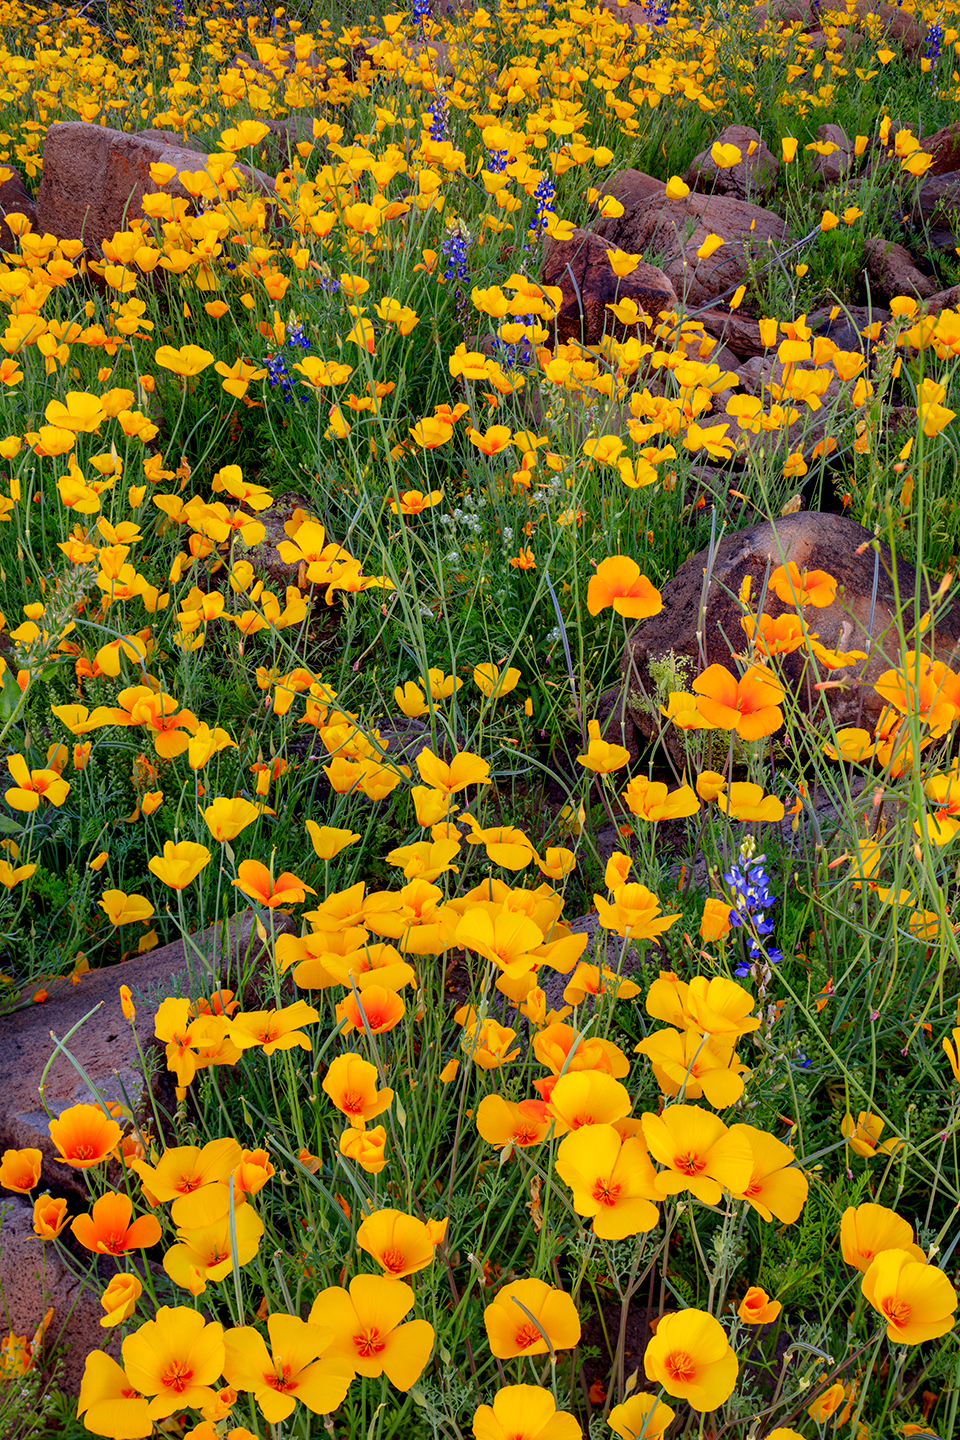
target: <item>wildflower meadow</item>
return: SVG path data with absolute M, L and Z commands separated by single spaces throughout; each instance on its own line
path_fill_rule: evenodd
M 58 1055 L 104 1022 L 85 994 L 106 973 L 124 1016 L 110 1043 L 135 1055 L 139 1085 L 59 1109 L 35 1079 L 44 1143 L 2 1153 L 0 1216 L 26 1205 L 36 1273 L 68 1272 L 100 1321 L 75 1388 L 64 1380 L 72 1311 L 42 1302 L 24 1330 L 0 1318 L 0 1437 L 360 1440 L 880 1440 L 957 1435 L 960 1172 L 959 645 L 952 643 L 960 536 L 960 232 L 960 39 L 954 3 L 750 5 L 736 0 L 414 2 L 408 11 L 228 0 L 0 0 L 0 737 L 0 1030 L 8 1035 L 57 995 L 73 994 L 80 1018 Z M 777 538 L 812 513 L 866 585 Z M 719 568 L 728 541 L 769 522 L 759 567 L 733 585 Z M 161 990 L 137 980 L 148 957 L 180 942 Z M 648 664 L 631 647 L 655 624 L 677 634 Z M 678 571 L 692 559 L 693 608 L 681 615 Z

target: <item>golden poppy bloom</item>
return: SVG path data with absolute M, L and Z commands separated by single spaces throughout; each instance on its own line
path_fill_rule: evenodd
M 501 674 L 499 667 L 491 662 L 484 662 L 473 669 L 473 680 L 487 700 L 498 700 L 515 689 L 521 677 L 521 672 L 516 667 L 509 667 Z
M 324 1352 L 324 1359 L 342 1359 L 363 1376 L 372 1377 L 383 1375 L 400 1390 L 408 1391 L 420 1376 L 432 1352 L 435 1337 L 432 1326 L 421 1318 L 401 1323 L 414 1304 L 414 1292 L 405 1282 L 374 1275 L 360 1275 L 350 1282 L 349 1290 L 332 1286 L 318 1295 L 310 1311 L 309 1322 L 331 1328 L 335 1338 Z
M 849 1206 L 842 1216 L 840 1233 L 842 1254 L 845 1261 L 865 1273 L 879 1253 L 892 1249 L 904 1251 L 921 1264 L 926 1264 L 926 1254 L 914 1241 L 913 1227 L 904 1219 L 888 1208 L 874 1203 L 866 1203 L 856 1207 Z
M 769 657 L 792 653 L 805 644 L 806 636 L 801 619 L 795 614 L 784 613 L 775 619 L 762 611 L 756 617 L 749 615 L 742 617 L 741 626 L 756 652 Z M 808 632 L 814 639 L 817 632 Z
M 489 784 L 489 764 L 471 752 L 461 752 L 454 756 L 449 764 L 441 760 L 428 748 L 424 748 L 416 757 L 416 764 L 425 785 L 448 796 L 471 785 Z
M 621 768 L 630 761 L 630 751 L 624 747 L 606 742 L 601 737 L 599 720 L 595 719 L 588 722 L 588 734 L 589 742 L 586 754 L 577 756 L 578 762 L 591 771 L 601 774 L 611 773 Z
M 750 1147 L 745 1137 L 728 1129 L 719 1118 L 695 1106 L 677 1104 L 667 1108 L 660 1117 L 646 1112 L 641 1118 L 644 1136 L 653 1158 L 664 1167 L 655 1178 L 656 1189 L 663 1196 L 689 1191 L 706 1204 L 718 1205 L 724 1188 L 736 1194 L 749 1183 L 752 1160 Z
M 578 1214 L 593 1217 L 593 1230 L 601 1239 L 618 1240 L 652 1229 L 660 1218 L 656 1200 L 660 1198 L 654 1187 L 654 1171 L 645 1145 L 639 1137 L 623 1139 L 612 1124 L 585 1125 L 567 1136 L 560 1145 L 555 1163 L 556 1172 L 573 1193 L 573 1204 Z
M 154 908 L 151 902 L 141 895 L 129 895 L 117 890 L 106 890 L 98 903 L 107 916 L 111 924 L 117 927 L 138 921 L 146 921 L 154 915 Z
M 142 1395 L 150 1397 L 147 1413 L 151 1420 L 163 1419 L 185 1408 L 200 1408 L 215 1402 L 215 1392 L 209 1387 L 221 1374 L 224 1361 L 223 1326 L 218 1322 L 206 1323 L 200 1313 L 188 1307 L 164 1307 L 157 1310 L 155 1321 L 148 1321 L 122 1343 L 124 1369 L 133 1387 Z
M 887 1323 L 887 1338 L 897 1343 L 913 1345 L 941 1336 L 953 1329 L 958 1300 L 956 1291 L 945 1274 L 935 1266 L 919 1262 L 906 1250 L 891 1249 L 881 1252 L 871 1264 L 861 1283 L 861 1290 L 866 1299 Z
M 66 1200 L 59 1198 L 51 1198 L 47 1193 L 35 1199 L 33 1214 L 33 1232 L 43 1239 L 52 1239 L 57 1237 L 65 1227 L 68 1217 Z
M 260 862 L 249 859 L 241 862 L 238 868 L 238 878 L 231 883 L 258 903 L 270 908 L 304 902 L 307 893 L 316 895 L 316 891 L 289 872 L 284 872 L 274 878 L 268 868 Z
M 602 560 L 588 585 L 587 608 L 592 617 L 609 607 L 626 618 L 637 619 L 648 618 L 660 613 L 663 607 L 660 593 L 641 572 L 636 562 L 626 556 L 616 555 Z
M 384 1112 L 391 1104 L 394 1094 L 392 1089 L 377 1090 L 378 1073 L 375 1066 L 358 1055 L 348 1053 L 337 1057 L 332 1061 L 322 1083 L 322 1088 L 339 1111 L 346 1115 L 354 1128 L 362 1129 L 367 1121 Z
M 521 1355 L 541 1355 L 576 1346 L 580 1342 L 581 1326 L 577 1311 L 571 1296 L 537 1279 L 530 1278 L 514 1282 L 501 1289 L 493 1302 L 484 1310 L 484 1323 L 492 1354 L 501 1360 Z
M 509 1101 L 496 1094 L 490 1094 L 483 1098 L 477 1108 L 475 1119 L 478 1131 L 486 1142 L 501 1148 L 511 1143 L 523 1148 L 537 1144 L 544 1139 L 550 1128 L 551 1120 L 547 1113 L 544 1102 L 530 1099 L 518 1102 Z
M 954 698 L 957 694 L 956 677 L 943 666 L 934 664 L 928 657 L 910 650 L 903 658 L 901 668 L 892 668 L 882 673 L 875 682 L 876 692 L 902 715 L 915 715 L 930 728 L 931 735 L 936 738 L 946 734 L 960 712 Z
M 80 1104 L 63 1110 L 59 1116 L 49 1122 L 50 1135 L 61 1156 L 68 1164 L 81 1169 L 91 1168 L 109 1158 L 119 1143 L 122 1135 L 121 1127 L 96 1105 Z
M 736 732 L 743 740 L 755 740 L 774 733 L 783 725 L 783 715 L 779 707 L 784 697 L 783 689 L 775 675 L 758 667 L 752 667 L 738 680 L 722 665 L 716 664 L 709 667 L 693 682 L 693 690 L 698 695 L 697 708 L 702 718 L 712 727 Z
M 42 797 L 56 806 L 63 804 L 71 788 L 69 782 L 62 779 L 57 771 L 52 769 L 31 770 L 22 755 L 15 754 L 7 757 L 7 766 L 15 784 L 4 792 L 4 798 L 12 808 L 25 812 L 31 812 L 37 809 Z
M 388 1278 L 401 1279 L 426 1267 L 433 1262 L 435 1247 L 426 1223 L 399 1210 L 387 1208 L 373 1212 L 361 1223 L 356 1236 L 357 1244 L 377 1261 Z
M 205 822 L 213 837 L 221 843 L 230 842 L 244 829 L 258 819 L 261 813 L 260 807 L 242 797 L 218 797 L 203 812 Z
M 230 1137 L 221 1137 L 201 1147 L 191 1146 L 174 1147 L 165 1151 L 154 1167 L 144 1160 L 133 1160 L 132 1167 L 140 1178 L 146 1198 L 153 1207 L 172 1200 L 172 1218 L 177 1225 L 201 1224 L 203 1213 L 192 1214 L 188 1199 L 204 1188 L 225 1181 L 241 1162 L 243 1152 L 238 1142 Z
M 581 1070 L 564 1074 L 549 1087 L 548 1111 L 555 1119 L 555 1135 L 564 1135 L 567 1131 L 597 1124 L 611 1125 L 629 1114 L 632 1104 L 630 1095 L 626 1087 L 605 1072 L 597 1070 Z
M 705 1036 L 694 1030 L 679 1031 L 669 1028 L 654 1033 L 634 1047 L 637 1052 L 647 1055 L 651 1060 L 657 1081 L 664 1095 L 678 1096 L 682 1087 L 686 1100 L 695 1100 L 704 1097 L 711 1106 L 720 1110 L 737 1102 L 743 1094 L 744 1084 L 743 1076 L 750 1073 L 733 1052 L 732 1043 L 714 1035 Z
M 150 857 L 148 868 L 163 884 L 175 889 L 182 889 L 189 885 L 209 862 L 211 858 L 211 852 L 204 846 L 191 842 L 183 841 L 178 843 L 168 840 L 164 844 L 163 857 Z
M 163 1258 L 164 1270 L 176 1284 L 196 1296 L 205 1293 L 208 1281 L 218 1282 L 231 1273 L 235 1259 L 238 1266 L 247 1264 L 257 1253 L 264 1228 L 263 1222 L 250 1204 L 241 1204 L 235 1210 L 232 1225 L 226 1187 L 208 1186 L 193 1198 L 191 1220 L 202 1222 L 177 1231 L 178 1243 L 168 1248 Z M 206 1206 L 207 1216 L 202 1213 Z
M 745 1324 L 756 1325 L 770 1323 L 776 1319 L 782 1308 L 781 1302 L 771 1301 L 765 1290 L 759 1287 L 750 1287 L 740 1304 L 737 1311 L 738 1316 Z
M 341 1360 L 320 1359 L 334 1337 L 330 1327 L 302 1321 L 298 1316 L 278 1313 L 266 1317 L 271 1349 L 257 1330 L 249 1326 L 228 1329 L 224 1334 L 225 1355 L 223 1373 L 229 1385 L 240 1391 L 252 1392 L 262 1415 L 273 1425 L 277 1425 L 292 1414 L 298 1400 L 314 1413 L 327 1414 L 338 1408 L 344 1399 L 354 1376 L 353 1367 Z
M 118 1256 L 131 1249 L 145 1249 L 157 1244 L 161 1237 L 161 1226 L 155 1216 L 145 1215 L 132 1222 L 133 1204 L 127 1195 L 108 1191 L 95 1202 L 90 1213 L 77 1216 L 72 1223 L 71 1228 L 79 1243 L 92 1252 Z
M 153 1432 L 153 1423 L 150 1417 L 148 1401 L 138 1390 L 125 1371 L 114 1359 L 101 1350 L 94 1350 L 87 1354 L 78 1403 L 78 1416 L 85 1416 L 84 1424 L 92 1433 L 106 1436 L 147 1437 Z
M 371 1129 L 348 1129 L 341 1133 L 339 1141 L 340 1153 L 355 1161 L 366 1173 L 379 1174 L 387 1164 L 385 1155 L 386 1133 L 384 1126 L 378 1126 Z
M 659 936 L 672 926 L 679 917 L 679 913 L 661 916 L 659 899 L 642 884 L 630 882 L 617 887 L 613 892 L 613 904 L 596 893 L 593 898 L 599 917 L 600 925 L 613 930 L 622 937 L 633 939 L 648 939 L 659 945 Z
M 791 560 L 784 565 L 777 567 L 770 575 L 769 586 L 783 604 L 801 607 L 809 604 L 819 608 L 826 608 L 835 601 L 838 582 L 826 572 L 819 570 L 803 571 Z
M 736 1198 L 745 1200 L 765 1221 L 770 1222 L 774 1215 L 783 1223 L 792 1223 L 799 1217 L 808 1196 L 809 1186 L 806 1176 L 794 1163 L 794 1152 L 775 1137 L 752 1126 L 740 1124 L 731 1127 L 731 1131 L 746 1140 L 753 1157 L 750 1176 L 745 1186 L 732 1192 Z
M 42 1153 L 39 1149 L 27 1148 L 19 1150 L 9 1149 L 4 1151 L 0 1165 L 0 1186 L 18 1193 L 27 1194 L 36 1186 L 40 1178 L 42 1162 Z
M 694 1309 L 685 1309 L 662 1317 L 644 1353 L 644 1368 L 647 1378 L 662 1386 L 670 1395 L 686 1400 L 695 1411 L 710 1413 L 729 1398 L 736 1384 L 739 1366 L 722 1326 L 713 1316 Z
M 731 928 L 730 916 L 734 908 L 726 903 L 713 897 L 707 897 L 704 902 L 704 908 L 699 931 L 700 937 L 709 943 L 720 939 L 730 932 Z
M 746 782 L 735 782 L 716 796 L 716 802 L 719 809 L 733 819 L 743 821 L 778 822 L 784 818 L 785 808 L 782 801 L 772 795 L 765 795 L 762 786 Z
M 885 1127 L 885 1122 L 871 1112 L 860 1112 L 855 1123 L 851 1114 L 847 1113 L 841 1123 L 841 1134 L 847 1141 L 854 1153 L 864 1158 L 872 1158 L 878 1154 L 894 1155 L 902 1146 L 903 1141 L 894 1137 L 881 1143 L 880 1137 Z
M 612 1408 L 607 1419 L 610 1427 L 622 1440 L 635 1440 L 642 1435 L 644 1440 L 663 1440 L 663 1435 L 675 1417 L 675 1412 L 652 1395 L 634 1392 L 624 1403 Z
M 670 792 L 663 782 L 652 782 L 641 776 L 632 780 L 621 795 L 631 813 L 635 816 L 653 823 L 663 819 L 684 818 L 698 813 L 700 806 L 697 797 L 689 786 L 684 785 Z
M 101 1297 L 101 1305 L 106 1313 L 99 1321 L 102 1328 L 113 1328 L 130 1318 L 142 1293 L 142 1284 L 133 1274 L 120 1273 L 112 1278 Z
M 543 1440 L 581 1440 L 582 1430 L 577 1420 L 567 1412 L 557 1410 L 553 1394 L 535 1385 L 514 1385 L 502 1387 L 495 1397 L 492 1406 L 482 1405 L 475 1411 L 472 1424 L 474 1440 Z
M 319 1021 L 319 1013 L 304 1001 L 298 1000 L 284 1007 L 253 1012 L 239 1013 L 228 1023 L 230 1036 L 234 1043 L 242 1050 L 261 1044 L 265 1055 L 298 1047 L 309 1052 L 313 1048 L 310 1039 L 299 1027 Z
M 352 992 L 336 1006 L 336 1019 L 346 1021 L 340 1033 L 347 1034 L 368 1029 L 374 1034 L 384 1033 L 395 1028 L 405 1013 L 405 1004 L 396 992 L 374 983 L 364 987 L 359 997 Z

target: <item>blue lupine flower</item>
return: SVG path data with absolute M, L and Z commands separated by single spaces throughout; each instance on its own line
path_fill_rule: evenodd
M 773 934 L 774 924 L 765 912 L 779 901 L 770 888 L 770 881 L 764 869 L 765 855 L 752 858 L 742 855 L 741 862 L 722 875 L 728 888 L 728 901 L 733 907 L 729 919 L 733 927 L 743 927 L 748 929 L 747 941 L 752 962 L 765 961 L 769 964 L 777 964 L 782 958 L 782 952 L 774 947 L 760 945 L 759 939 Z M 745 963 L 735 968 L 735 975 L 742 977 L 750 973 L 752 966 Z
M 463 236 L 456 233 L 450 233 L 444 240 L 442 244 L 442 251 L 447 260 L 445 274 L 448 279 L 465 283 L 468 277 L 466 262 L 467 251 L 469 241 Z
M 267 355 L 263 362 L 267 370 L 269 383 L 273 388 L 280 386 L 282 395 L 285 402 L 292 402 L 294 395 L 294 381 L 287 368 L 282 354 Z
M 430 139 L 437 142 L 447 139 L 447 112 L 449 105 L 447 98 L 439 87 L 435 92 L 433 101 L 430 108 L 431 118 L 429 129 Z
M 487 160 L 488 168 L 491 173 L 499 174 L 505 171 L 507 163 L 507 151 L 499 149 L 494 149 L 487 152 Z
M 645 8 L 651 24 L 657 27 L 665 25 L 670 13 L 670 0 L 652 0 Z
M 553 201 L 555 197 L 555 188 L 552 180 L 548 175 L 544 175 L 539 182 L 534 192 L 534 198 L 537 206 L 534 229 L 541 230 L 547 227 L 547 215 L 554 210 Z
M 302 323 L 292 322 L 286 326 L 287 336 L 287 343 L 289 347 L 300 348 L 306 350 L 310 349 L 310 341 L 306 334 Z

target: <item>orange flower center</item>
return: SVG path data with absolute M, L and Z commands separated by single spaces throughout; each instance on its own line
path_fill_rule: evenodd
M 752 1179 L 744 1192 L 747 1198 L 753 1198 L 762 1192 L 762 1182 L 756 1179 Z
M 527 1349 L 531 1346 L 542 1342 L 542 1336 L 536 1326 L 531 1323 L 526 1323 L 518 1330 L 515 1337 L 517 1348 L 522 1351 Z
M 382 1353 L 386 1346 L 386 1340 L 382 1338 L 377 1328 L 373 1328 L 368 1331 L 354 1336 L 353 1341 L 361 1357 L 366 1358 Z
M 266 1384 L 281 1394 L 292 1393 L 297 1389 L 298 1381 L 290 1379 L 291 1369 L 289 1365 L 278 1364 L 276 1372 L 266 1372 L 263 1377 Z
M 405 1268 L 405 1258 L 402 1252 L 396 1247 L 383 1251 L 379 1258 L 385 1270 L 391 1273 L 398 1273 Z
M 695 1153 L 689 1152 L 688 1154 L 675 1157 L 673 1164 L 673 1169 L 692 1176 L 701 1173 L 706 1167 L 706 1161 Z
M 511 1140 L 515 1143 L 522 1146 L 529 1145 L 536 1142 L 537 1138 L 537 1127 L 532 1124 L 519 1124 L 511 1136 Z
M 120 1255 L 124 1253 L 126 1246 L 126 1230 L 112 1233 L 103 1237 L 101 1242 L 108 1252 L 114 1255 Z
M 161 1377 L 161 1383 L 164 1388 L 173 1390 L 179 1395 L 191 1386 L 193 1371 L 185 1361 L 174 1361 L 169 1368 Z
M 592 1125 L 594 1122 L 593 1116 L 589 1114 L 582 1114 L 571 1118 L 571 1129 L 578 1129 L 583 1126 Z
M 95 1158 L 99 1153 L 98 1148 L 88 1141 L 80 1141 L 74 1144 L 67 1158 L 74 1158 L 78 1160 L 90 1160 Z
M 891 1324 L 900 1327 L 906 1326 L 911 1318 L 912 1308 L 908 1302 L 892 1297 L 887 1297 L 881 1303 L 881 1310 Z
M 364 1107 L 364 1100 L 362 1095 L 357 1092 L 346 1092 L 341 1099 L 341 1108 L 344 1112 L 352 1114 L 360 1114 Z
M 696 1374 L 696 1366 L 691 1357 L 685 1352 L 679 1351 L 668 1356 L 665 1361 L 665 1368 L 670 1379 L 676 1383 L 685 1385 L 692 1383 Z
M 593 1188 L 592 1197 L 598 1203 L 610 1207 L 616 1206 L 622 1188 L 621 1184 L 612 1184 L 609 1180 L 598 1179 Z

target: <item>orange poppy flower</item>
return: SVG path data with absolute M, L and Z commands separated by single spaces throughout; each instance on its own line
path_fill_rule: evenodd
M 374 1034 L 384 1033 L 394 1028 L 402 1018 L 405 1012 L 404 1002 L 397 993 L 375 984 L 364 987 L 359 1004 L 357 995 L 352 993 L 336 1006 L 336 1016 L 338 1020 L 346 1020 L 341 1033 L 347 1034 L 368 1028 Z
M 641 572 L 636 562 L 626 556 L 616 555 L 602 561 L 588 584 L 587 607 L 592 617 L 611 605 L 618 614 L 634 619 L 648 618 L 659 613 L 663 607 L 660 593 Z
M 259 903 L 269 908 L 305 902 L 306 893 L 317 894 L 314 890 L 289 872 L 284 872 L 274 880 L 269 869 L 259 861 L 249 860 L 242 861 L 238 869 L 238 878 L 230 883 Z
M 42 1155 L 40 1150 L 28 1148 L 20 1150 L 8 1149 L 4 1151 L 0 1168 L 0 1186 L 22 1194 L 28 1194 L 38 1183 L 41 1171 Z
M 824 608 L 832 604 L 836 596 L 837 582 L 831 575 L 821 570 L 801 571 L 794 562 L 788 561 L 785 566 L 777 567 L 770 576 L 769 585 L 783 604 L 801 606 L 810 604 L 818 608 Z
M 388 1088 L 377 1090 L 378 1073 L 375 1066 L 358 1055 L 347 1053 L 333 1060 L 322 1083 L 322 1088 L 339 1110 L 346 1115 L 354 1128 L 362 1129 L 366 1122 L 387 1110 L 392 1101 L 394 1092 Z
M 743 740 L 755 740 L 774 733 L 783 725 L 783 714 L 779 707 L 784 697 L 783 689 L 774 674 L 753 666 L 738 680 L 722 665 L 716 664 L 707 668 L 692 684 L 698 696 L 697 709 L 704 720 L 715 727 L 736 732 Z
M 153 1215 L 143 1215 L 131 1223 L 133 1205 L 128 1196 L 109 1191 L 95 1202 L 90 1213 L 77 1216 L 70 1226 L 80 1244 L 92 1252 L 118 1256 L 131 1249 L 145 1249 L 157 1244 L 161 1237 L 161 1225 Z
M 82 1169 L 91 1168 L 107 1159 L 117 1147 L 122 1135 L 121 1127 L 96 1105 L 80 1104 L 66 1109 L 48 1124 L 51 1137 L 62 1158 L 70 1165 Z

